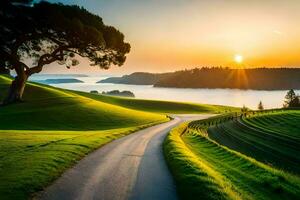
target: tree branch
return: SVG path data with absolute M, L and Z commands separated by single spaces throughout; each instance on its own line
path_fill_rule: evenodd
M 53 62 L 58 60 L 62 60 L 63 58 L 63 51 L 69 51 L 68 49 L 73 47 L 70 46 L 60 46 L 50 54 L 45 54 L 41 56 L 38 62 L 37 66 L 28 69 L 27 74 L 29 76 L 33 74 L 38 73 L 43 70 L 44 65 L 49 64 Z
M 17 38 L 11 49 L 12 49 L 12 50 L 11 54 L 15 56 L 17 56 L 17 53 L 20 46 L 26 42 L 32 40 L 37 39 L 42 36 L 42 34 L 34 33 L 36 34 L 26 35 L 22 35 L 21 37 Z

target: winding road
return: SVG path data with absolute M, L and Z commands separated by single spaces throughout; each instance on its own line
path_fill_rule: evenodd
M 122 200 L 126 199 L 135 200 L 162 200 L 166 199 L 170 200 L 177 199 L 175 184 L 165 162 L 163 155 L 162 148 L 163 141 L 170 129 L 184 121 L 203 119 L 213 115 L 203 114 L 201 115 L 173 115 L 174 120 L 147 128 L 113 141 L 105 145 L 87 156 L 80 161 L 72 168 L 68 170 L 56 181 L 37 196 L 37 199 L 48 200 L 89 200 L 93 199 L 98 200 Z

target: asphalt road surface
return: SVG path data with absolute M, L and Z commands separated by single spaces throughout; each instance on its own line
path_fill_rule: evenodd
M 80 161 L 72 168 L 68 170 L 58 179 L 41 193 L 37 195 L 36 199 L 51 200 L 89 200 L 93 199 L 98 200 L 123 200 L 127 199 L 131 200 L 170 200 L 177 199 L 176 188 L 163 156 L 162 146 L 164 139 L 169 131 L 175 126 L 185 121 L 208 118 L 213 115 L 206 114 L 201 115 L 173 115 L 174 120 L 138 131 L 134 133 L 111 142 L 105 145 L 87 156 Z

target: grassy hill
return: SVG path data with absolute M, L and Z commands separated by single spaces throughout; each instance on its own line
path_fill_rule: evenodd
M 138 99 L 129 98 L 121 97 L 116 97 L 101 95 L 86 93 L 82 92 L 74 91 L 75 93 L 89 98 L 108 103 L 128 108 L 133 109 L 150 112 L 159 113 L 171 113 L 175 114 L 194 113 L 194 114 L 201 113 L 216 113 L 233 112 L 240 111 L 240 109 L 235 107 L 216 105 L 201 104 L 171 101 L 154 100 Z
M 144 127 L 157 123 L 160 123 L 168 120 L 165 115 L 156 114 L 129 109 L 87 98 L 68 91 L 58 90 L 54 88 L 36 84 L 28 84 L 24 98 L 25 102 L 0 108 L 0 199 L 26 199 L 33 193 L 41 189 L 60 175 L 65 169 L 69 167 L 86 154 L 112 140 L 124 136 Z M 11 80 L 2 76 L 0 80 L 1 99 L 5 94 L 2 92 L 7 90 Z
M 289 111 L 281 111 L 258 114 L 244 118 L 219 124 L 218 126 L 213 126 L 207 130 L 209 137 L 219 143 L 244 154 L 252 157 L 262 162 L 296 173 L 300 174 L 300 118 L 300 110 L 291 110 Z
M 26 86 L 24 97 L 25 103 L 21 103 L 9 106 L 1 107 L 0 117 L 1 121 L 0 125 L 0 129 L 31 130 L 103 130 L 115 128 L 135 126 L 165 119 L 165 116 L 156 114 L 142 112 L 91 99 L 66 90 L 59 90 L 52 87 L 31 83 Z M 1 77 L 0 79 L 1 91 L 6 91 L 10 82 L 10 79 Z M 1 97 L 3 98 L 4 93 L 1 93 Z
M 85 155 L 97 148 L 113 140 L 131 133 L 142 128 L 169 120 L 163 113 L 172 112 L 176 113 L 193 112 L 219 112 L 231 109 L 231 108 L 204 105 L 181 103 L 170 103 L 163 101 L 157 101 L 137 100 L 122 98 L 94 95 L 86 93 L 65 90 L 34 83 L 29 83 L 26 87 L 24 97 L 25 102 L 7 106 L 0 108 L 0 199 L 26 199 L 35 192 L 40 190 L 58 177 L 65 170 Z M 0 76 L 0 100 L 3 99 L 9 86 L 11 79 L 4 76 Z
M 239 123 L 236 119 L 223 122 L 226 118 L 231 119 L 231 116 L 223 116 L 210 119 L 192 122 L 173 129 L 166 139 L 164 146 L 164 152 L 171 170 L 175 178 L 180 196 L 184 199 L 193 199 L 197 196 L 201 196 L 204 199 L 299 199 L 300 193 L 300 178 L 299 176 L 277 168 L 269 163 L 268 156 L 273 153 L 277 155 L 277 160 L 289 166 L 299 167 L 297 160 L 299 157 L 299 144 L 292 145 L 286 141 L 290 141 L 291 137 L 298 138 L 300 134 L 298 124 L 300 118 L 299 111 L 284 111 L 273 113 L 257 114 L 243 119 L 243 123 L 247 123 L 247 126 L 251 125 L 261 131 L 258 133 L 253 130 L 249 131 L 247 127 L 240 127 Z M 266 164 L 258 161 L 254 159 L 259 152 L 252 150 L 256 148 L 261 150 L 260 155 L 264 154 Z M 221 144 L 226 140 L 231 141 L 237 148 L 232 149 L 230 145 L 225 146 Z M 282 119 L 290 122 L 283 126 L 275 122 L 277 120 Z M 286 155 L 293 162 L 285 163 Z M 263 120 L 265 125 L 259 125 Z M 260 149 L 259 145 L 266 145 Z M 293 129 L 299 131 L 294 133 Z M 213 131 L 214 137 L 211 136 Z M 277 153 L 273 151 L 277 149 Z M 285 153 L 284 155 L 278 152 Z M 212 140 L 218 138 L 218 140 Z

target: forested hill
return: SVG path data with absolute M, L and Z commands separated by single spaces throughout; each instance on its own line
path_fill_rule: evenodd
M 168 77 L 169 76 L 174 74 L 172 73 L 163 73 L 159 74 L 142 72 L 136 72 L 129 75 L 125 75 L 121 77 L 113 77 L 102 80 L 97 82 L 98 83 L 109 83 L 124 84 L 143 85 L 153 85 L 158 82 L 158 81 Z
M 195 69 L 179 71 L 168 73 L 156 74 L 139 72 L 121 77 L 112 77 L 98 82 L 105 83 L 115 83 L 141 85 L 153 85 L 157 87 L 192 88 L 221 88 L 244 89 L 267 90 L 277 90 L 300 89 L 300 68 L 266 68 L 244 69 L 214 68 L 195 68 Z
M 296 89 L 300 89 L 300 69 L 280 68 L 278 69 L 274 68 L 270 69 L 266 68 L 246 69 L 205 68 L 200 69 L 196 68 L 196 69 L 174 72 L 174 74 L 164 79 L 161 79 L 153 85 L 156 87 L 165 87 L 188 88 L 226 88 L 245 89 L 268 90 L 279 90 Z

